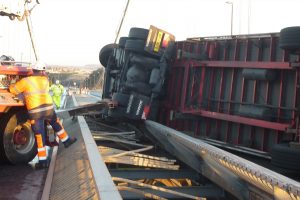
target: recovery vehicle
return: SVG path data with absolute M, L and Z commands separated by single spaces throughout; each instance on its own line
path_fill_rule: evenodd
M 37 153 L 34 134 L 31 129 L 26 110 L 21 96 L 16 97 L 7 91 L 12 81 L 16 81 L 31 74 L 32 72 L 31 63 L 19 62 L 15 61 L 11 56 L 3 55 L 0 58 L 0 131 L 0 163 L 5 162 L 16 164 L 19 163 L 27 163 L 35 157 Z M 29 10 L 28 5 L 32 0 L 20 0 L 18 1 L 2 1 L 0 5 L 0 15 L 9 17 L 12 21 L 16 16 L 21 22 L 25 17 L 28 24 L 28 16 L 36 4 Z M 29 33 L 31 33 L 30 25 L 27 24 Z M 34 46 L 33 39 L 31 38 L 32 45 Z M 39 4 L 39 1 L 35 2 Z

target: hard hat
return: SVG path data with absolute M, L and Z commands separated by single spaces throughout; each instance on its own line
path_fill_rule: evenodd
M 33 70 L 37 70 L 41 71 L 46 69 L 46 67 L 45 63 L 41 62 L 42 61 L 37 61 L 32 67 Z
M 61 82 L 58 80 L 57 79 L 55 83 L 58 84 Z

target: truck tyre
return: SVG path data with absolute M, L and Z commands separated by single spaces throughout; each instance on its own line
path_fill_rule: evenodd
M 136 65 L 134 65 L 130 67 L 127 72 L 126 77 L 128 81 L 133 82 L 139 81 L 140 82 L 148 82 L 149 78 L 149 73 L 148 73 L 140 67 Z
M 160 74 L 160 70 L 158 68 L 154 68 L 151 72 L 149 83 L 151 87 L 154 87 L 158 82 L 159 84 L 160 77 L 161 79 Z
M 118 44 L 120 48 L 124 48 L 127 40 L 128 40 L 128 37 L 120 37 L 119 39 L 119 43 Z
M 132 51 L 138 53 L 144 53 L 145 41 L 143 40 L 133 40 L 129 39 L 131 40 L 126 40 L 125 47 L 126 50 Z
M 290 147 L 289 144 L 290 143 L 281 143 L 283 144 L 278 144 L 273 147 L 271 151 L 271 158 L 272 156 L 271 162 L 273 165 L 279 167 L 292 170 L 300 170 L 300 159 L 299 161 L 300 153 L 300 149 L 295 149 Z
M 143 40 L 145 41 L 147 39 L 149 31 L 148 29 L 138 28 L 134 27 L 130 29 L 129 34 L 129 38 Z
M 125 84 L 125 88 L 130 91 L 133 91 L 138 93 L 141 94 L 148 96 L 151 94 L 151 89 L 149 85 L 142 82 L 131 82 L 127 81 Z
M 131 56 L 130 61 L 133 64 L 137 64 L 135 65 L 141 66 L 147 70 L 151 70 L 156 67 L 158 68 L 159 66 L 159 60 L 154 58 L 149 57 L 135 54 Z
M 295 26 L 297 27 L 289 27 L 285 28 L 280 31 L 279 46 L 281 48 L 285 50 L 288 50 L 293 52 L 295 51 L 299 51 L 300 49 L 300 26 Z
M 35 137 L 30 124 L 27 120 L 28 118 L 25 109 L 19 110 L 11 110 L 6 114 L 4 116 L 0 123 L 0 162 L 7 162 L 12 164 L 25 163 L 29 162 L 36 156 L 37 152 Z
M 106 67 L 110 56 L 113 54 L 113 51 L 116 46 L 116 44 L 108 44 L 106 45 L 100 50 L 99 55 L 99 60 L 103 67 Z
M 117 92 L 113 94 L 112 99 L 113 100 L 117 101 L 119 106 L 125 106 L 125 108 L 128 104 L 129 99 L 130 95 L 129 94 L 119 93 L 121 92 Z

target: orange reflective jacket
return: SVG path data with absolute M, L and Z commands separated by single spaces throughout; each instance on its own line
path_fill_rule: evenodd
M 53 104 L 52 99 L 49 93 L 49 82 L 47 77 L 45 76 L 30 76 L 20 80 L 15 84 L 11 85 L 9 89 L 11 93 L 15 94 L 16 95 L 22 93 L 24 96 L 27 109 L 30 110 L 44 104 Z

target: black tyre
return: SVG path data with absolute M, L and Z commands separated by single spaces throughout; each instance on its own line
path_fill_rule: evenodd
M 133 65 L 134 64 L 141 66 L 147 70 L 150 70 L 156 67 L 159 67 L 159 60 L 154 58 L 147 57 L 142 55 L 133 55 L 132 57 L 131 55 L 130 61 Z
M 160 76 L 160 70 L 158 68 L 154 68 L 151 72 L 149 83 L 151 86 L 152 87 L 153 87 L 157 84 L 158 84 L 161 77 Z
M 130 95 L 128 94 L 126 94 L 117 92 L 113 94 L 112 99 L 113 100 L 117 101 L 119 106 L 125 106 L 125 108 L 128 104 L 129 99 Z
M 139 53 L 144 53 L 145 41 L 143 40 L 126 40 L 125 47 L 125 49 L 131 51 Z
M 149 73 L 148 73 L 140 67 L 136 66 L 138 65 L 134 65 L 132 66 L 128 69 L 126 76 L 127 80 L 127 81 L 132 82 L 148 82 L 149 78 Z
M 300 149 L 295 149 L 290 147 L 289 144 L 290 143 L 281 143 L 283 144 L 278 144 L 273 147 L 271 151 L 271 156 L 272 158 L 271 163 L 275 166 L 287 169 L 294 170 L 300 170 L 300 159 L 299 161 L 300 153 Z
M 300 26 L 295 26 L 297 27 L 288 27 L 281 30 L 280 34 L 279 43 L 279 47 L 285 50 L 294 51 L 299 51 L 300 49 Z
M 119 39 L 119 43 L 118 44 L 120 48 L 124 48 L 127 40 L 128 40 L 128 37 L 120 37 Z
M 108 62 L 109 58 L 113 53 L 114 48 L 116 48 L 116 44 L 109 44 L 105 45 L 100 51 L 99 54 L 99 60 L 101 64 L 105 67 L 106 67 Z
M 31 161 L 36 155 L 37 151 L 34 133 L 32 132 L 30 123 L 26 120 L 28 119 L 26 110 L 21 109 L 19 110 L 11 110 L 1 119 L 0 126 L 0 162 L 6 162 L 14 164 L 23 163 L 27 163 Z
M 149 84 L 146 84 L 142 82 L 131 82 L 127 81 L 125 84 L 125 88 L 129 91 L 133 91 L 138 93 L 141 94 L 148 96 L 151 94 L 151 88 Z
M 133 27 L 135 28 L 131 28 L 129 32 L 129 38 L 143 40 L 145 41 L 147 39 L 149 31 L 148 29 L 139 28 Z

